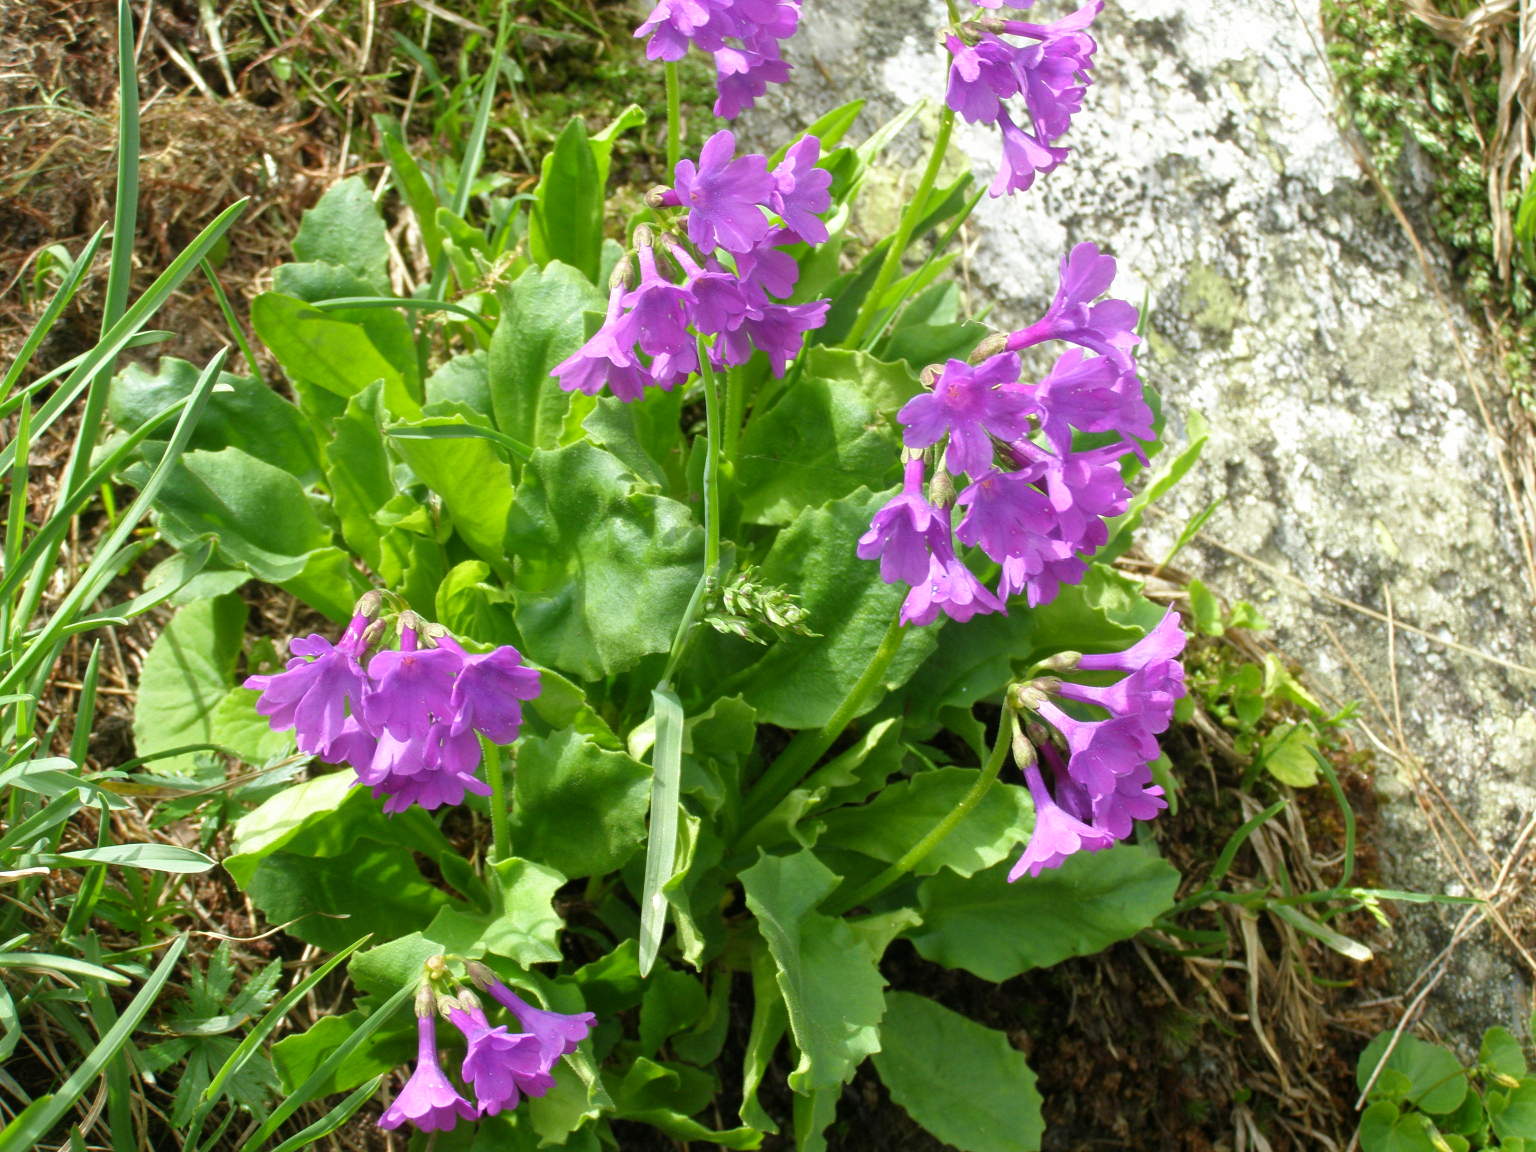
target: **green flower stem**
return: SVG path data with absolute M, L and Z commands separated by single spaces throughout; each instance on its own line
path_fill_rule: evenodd
M 664 68 L 666 93 L 667 133 L 666 153 L 667 159 L 667 181 L 671 180 L 681 156 L 682 133 L 681 128 L 681 100 L 678 67 L 677 62 L 666 62 Z
M 820 730 L 800 732 L 749 791 L 743 810 L 744 841 L 750 840 L 758 825 L 803 778 L 832 745 L 859 712 L 869 694 L 877 685 L 901 647 L 905 633 L 898 614 L 892 621 L 865 670 L 824 726 Z
M 511 857 L 510 818 L 510 799 L 507 793 L 502 757 L 503 749 L 487 740 L 481 739 L 487 779 L 492 791 L 489 804 L 492 824 L 492 849 L 487 861 L 490 885 L 497 909 L 501 911 L 502 897 L 499 876 L 494 866 Z
M 864 336 L 879 309 L 879 302 L 898 274 L 905 251 L 920 220 L 938 176 L 952 134 L 955 112 L 946 105 L 941 113 L 939 129 L 929 158 L 916 190 L 903 213 L 877 274 L 875 282 L 865 299 L 844 342 L 844 347 L 855 348 L 861 347 Z
M 744 384 L 741 371 L 728 369 L 725 374 L 724 464 L 730 475 L 734 477 L 737 455 L 745 414 L 746 401 Z
M 659 689 L 670 690 L 673 676 L 685 653 L 695 624 L 703 607 L 710 584 L 716 578 L 720 560 L 720 497 L 719 486 L 721 435 L 721 415 L 715 375 L 709 360 L 709 345 L 701 336 L 697 349 L 706 410 L 706 453 L 702 477 L 705 527 L 705 550 L 703 570 L 676 632 L 664 673 L 658 685 Z
M 991 753 L 972 786 L 953 810 L 948 813 L 919 841 L 896 861 L 847 898 L 840 901 L 832 914 L 840 916 L 855 907 L 863 905 L 907 874 L 927 857 L 981 801 L 996 780 L 1009 750 L 1013 734 L 1017 727 L 1017 715 L 1010 709 L 1005 709 Z

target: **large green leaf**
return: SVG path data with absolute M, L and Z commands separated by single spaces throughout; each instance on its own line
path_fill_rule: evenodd
M 495 445 L 485 438 L 471 436 L 448 438 L 393 438 L 393 443 L 415 474 L 437 494 L 450 515 L 455 529 L 469 547 L 495 570 L 511 575 L 504 546 L 508 514 L 512 504 L 512 473 L 510 465 Z M 420 420 L 391 427 L 395 429 L 452 426 L 475 422 L 473 410 L 456 405 L 434 405 L 434 411 Z
M 276 358 L 300 394 L 315 388 L 344 399 L 355 395 L 375 380 L 383 380 L 385 398 L 391 413 L 409 419 L 419 414 L 419 405 L 410 394 L 403 372 L 375 346 L 366 327 L 281 293 L 269 292 L 260 295 L 251 303 L 251 325 Z
M 505 956 L 526 967 L 535 963 L 557 962 L 562 958 L 557 939 L 564 924 L 552 904 L 555 893 L 565 882 L 565 877 L 551 868 L 515 856 L 496 862 L 496 880 L 501 892 L 501 909 L 486 914 L 444 907 L 422 934 L 452 953 L 474 959 L 489 953 Z
M 213 742 L 215 710 L 230 690 L 235 663 L 240 651 L 247 610 L 239 595 L 232 594 L 195 602 L 182 607 L 152 644 L 142 666 L 133 718 L 135 748 L 140 757 L 180 746 Z M 193 768 L 193 753 L 157 760 L 154 771 L 164 774 Z
M 597 281 L 601 248 L 604 189 L 584 124 L 579 117 L 571 120 L 544 159 L 530 222 L 529 236 L 531 257 L 541 266 L 557 260 L 575 268 L 590 281 Z
M 1468 1091 L 1467 1077 L 1460 1061 L 1449 1049 L 1406 1035 L 1398 1037 L 1386 1059 L 1384 1073 L 1377 1077 L 1378 1088 L 1371 1093 L 1373 1099 L 1381 1095 L 1380 1087 L 1387 1072 L 1401 1073 L 1404 1090 L 1400 1098 L 1431 1114 L 1449 1114 L 1460 1106 Z M 1363 1091 L 1392 1039 L 1392 1034 L 1384 1032 L 1375 1037 L 1362 1053 L 1357 1063 L 1357 1081 Z
M 1032 1152 L 1039 1148 L 1044 1128 L 1041 1097 L 1024 1055 L 1012 1047 L 1004 1033 L 982 1026 L 922 996 L 904 992 L 890 992 L 881 1033 L 882 1047 L 872 1060 L 893 1099 L 930 1133 L 962 1152 Z
M 201 536 L 212 535 L 222 555 L 260 578 L 279 584 L 334 619 L 344 619 L 363 587 L 347 556 L 332 544 L 332 531 L 321 521 L 299 482 L 286 472 L 232 447 L 216 452 L 186 452 L 168 478 L 157 502 L 165 535 L 182 548 Z
M 245 890 L 270 923 L 283 925 L 289 934 L 325 949 L 336 950 L 346 946 L 364 932 L 373 932 L 383 939 L 397 937 L 425 927 L 450 898 L 422 875 L 409 849 L 393 839 L 350 838 L 345 855 L 316 857 L 280 850 L 262 858 Z
M 797 1093 L 835 1087 L 849 1080 L 863 1059 L 880 1048 L 879 1029 L 884 1009 L 883 980 L 875 957 L 860 941 L 846 921 L 813 911 L 837 885 L 838 877 L 807 850 L 788 857 L 763 856 L 740 876 L 748 902 L 774 960 L 778 987 L 786 1005 L 790 1027 L 801 1056 L 788 1081 Z
M 331 318 L 361 327 L 374 348 L 402 377 L 411 396 L 419 397 L 420 366 L 415 335 L 406 312 L 401 308 L 327 306 L 324 310 Z M 335 263 L 282 263 L 273 272 L 272 291 L 313 305 L 345 297 L 377 297 L 378 290 L 351 270 Z
M 1007 884 L 1007 862 L 967 879 L 946 871 L 924 880 L 918 888 L 923 924 L 912 936 L 923 957 L 948 967 L 961 968 L 997 983 L 1034 968 L 1050 966 L 1070 957 L 1093 954 L 1144 929 L 1171 906 L 1180 877 L 1173 866 L 1142 846 L 1122 845 L 1105 851 L 1074 854 L 1059 868 Z
M 314 206 L 303 214 L 299 230 L 293 242 L 294 256 L 301 261 L 318 261 L 345 266 L 381 294 L 389 290 L 388 266 L 389 248 L 384 222 L 365 182 L 359 176 L 350 176 L 331 186 Z
M 889 785 L 868 805 L 835 809 L 823 817 L 825 842 L 893 863 L 956 807 L 979 776 L 975 769 L 945 767 L 920 773 L 912 778 Z M 1027 841 L 1033 826 L 1033 809 L 1026 789 L 1008 783 L 994 782 L 982 800 L 914 870 L 919 874 L 931 874 L 943 867 L 967 877 L 1015 853 Z
M 649 493 L 615 457 L 586 443 L 578 443 L 553 451 L 537 450 L 523 475 L 509 523 L 508 550 L 517 560 L 516 619 L 532 658 L 592 681 L 629 668 L 647 654 L 667 651 L 702 568 L 703 533 L 684 504 Z
M 233 446 L 295 476 L 303 483 L 313 483 L 320 478 L 318 452 L 314 433 L 298 409 L 258 380 L 223 372 L 188 444 L 190 449 L 215 451 Z M 176 357 L 162 357 L 154 371 L 138 364 L 130 365 L 113 381 L 108 416 L 117 427 L 131 431 L 191 394 L 201 371 L 195 366 Z M 169 438 L 168 425 L 163 436 L 156 434 L 155 439 Z
M 762 582 L 781 585 L 798 596 L 807 613 L 806 624 L 820 636 L 782 638 L 746 669 L 736 671 L 729 682 L 760 715 L 760 721 L 793 729 L 823 726 L 865 670 L 901 605 L 905 589 L 883 583 L 877 564 L 857 558 L 856 542 L 885 498 L 862 489 L 823 508 L 805 512 L 780 533 L 762 567 Z M 887 689 L 902 685 L 934 647 L 936 628 L 907 629 L 900 651 L 881 679 Z M 740 641 L 720 639 L 713 646 L 727 659 L 755 653 Z M 881 692 L 871 692 L 863 707 L 867 711 L 879 702 Z
M 547 738 L 527 737 L 519 744 L 513 789 L 512 841 L 522 855 L 545 863 L 571 878 L 605 874 L 620 867 L 632 857 L 644 841 L 651 770 L 624 753 L 603 749 L 575 730 L 565 730 Z
M 312 856 L 345 856 L 353 837 L 367 836 L 399 843 L 403 848 L 437 858 L 457 853 L 427 813 L 414 806 L 395 816 L 384 816 L 379 803 L 365 788 L 357 788 L 351 771 L 336 771 L 286 787 L 236 822 L 229 856 L 223 865 L 239 886 L 246 887 L 262 859 L 282 850 Z
M 895 424 L 896 411 L 920 389 L 914 374 L 904 365 L 885 364 L 862 352 L 815 347 L 806 352 L 802 377 L 765 412 L 754 415 L 741 442 L 737 470 L 745 519 L 770 524 L 789 524 L 803 508 L 819 506 L 864 486 L 881 489 L 900 480 L 900 440 Z
M 554 260 L 542 268 L 530 267 L 501 294 L 501 315 L 489 349 L 488 368 L 492 410 L 498 429 L 535 448 L 556 448 L 571 403 L 571 394 L 561 390 L 550 371 L 579 347 L 586 338 L 584 312 L 603 308 L 603 297 L 578 270 Z

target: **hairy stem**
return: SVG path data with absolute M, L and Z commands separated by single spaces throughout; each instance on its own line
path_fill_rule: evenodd
M 666 150 L 668 179 L 672 179 L 677 165 L 681 157 L 682 132 L 681 127 L 681 101 L 678 65 L 674 62 L 666 62 L 664 68 L 666 94 L 667 134 Z
M 896 861 L 847 898 L 838 902 L 834 915 L 841 915 L 853 908 L 867 903 L 921 863 L 982 800 L 997 778 L 1007 754 L 1017 723 L 1016 714 L 1010 709 L 1005 709 L 992 750 L 977 779 L 954 809 L 948 813 L 920 840 Z
M 743 823 L 748 830 L 744 839 L 750 838 L 756 826 L 804 777 L 859 713 L 869 694 L 880 681 L 900 648 L 905 634 L 898 614 L 892 621 L 865 670 L 824 726 L 818 730 L 801 732 L 767 770 L 749 792 L 744 808 Z

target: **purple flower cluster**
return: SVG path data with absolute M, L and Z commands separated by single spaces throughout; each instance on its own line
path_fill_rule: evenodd
M 698 370 L 697 335 L 713 337 L 709 359 L 716 369 L 745 363 L 757 348 L 766 353 L 777 375 L 782 375 L 808 332 L 824 324 L 829 300 L 793 305 L 782 302 L 794 289 L 800 271 L 786 245 L 825 242 L 829 236 L 820 216 L 830 209 L 830 172 L 817 166 L 821 144 L 814 136 L 801 139 L 772 170 L 760 153 L 736 157 L 734 135 L 723 129 L 705 142 L 697 163 L 685 158 L 677 164 L 674 187 L 655 191 L 650 200 L 658 208 L 685 208 L 684 236 L 640 230 L 636 236 L 639 283 L 629 287 L 627 260 L 614 280 L 604 323 L 582 347 L 552 370 L 564 390 L 596 394 L 606 387 L 624 402 L 639 399 L 648 385 L 670 390 Z
M 522 703 L 539 695 L 539 672 L 524 665 L 517 649 L 504 645 L 482 655 L 468 652 L 438 626 L 425 624 L 412 612 L 399 613 L 399 648 L 370 652 L 390 622 L 374 619 L 381 597 L 372 592 L 359 603 L 356 615 L 335 645 L 318 633 L 291 641 L 291 658 L 282 672 L 248 677 L 244 686 L 261 692 L 256 707 L 274 730 L 293 729 L 299 750 L 329 762 L 351 764 L 359 783 L 370 786 L 387 813 L 398 813 L 415 803 L 427 809 L 462 802 L 467 791 L 486 796 L 491 790 L 476 774 L 481 758 L 480 734 L 498 745 L 514 742 L 522 725 Z
M 1021 591 L 1032 606 L 1052 600 L 1062 584 L 1077 583 L 1086 571 L 1086 558 L 1108 540 L 1107 518 L 1123 513 L 1130 497 L 1117 462 L 1153 436 L 1152 419 L 1130 350 L 1135 344 L 1136 309 L 1120 300 L 1093 301 L 1110 287 L 1115 271 L 1114 260 L 1087 243 L 1076 246 L 1062 263 L 1060 288 L 1042 320 L 1000 341 L 1001 350 L 973 365 L 952 358 L 932 379 L 932 388 L 909 401 L 899 412 L 908 458 L 902 491 L 878 511 L 857 549 L 861 558 L 880 559 L 883 580 L 912 586 L 901 613 L 904 623 L 928 624 L 942 613 L 962 622 L 979 613 L 1005 611 L 1004 601 Z M 1053 340 L 1072 343 L 1041 382 L 1022 382 L 1019 350 Z M 995 596 L 958 558 L 955 541 L 978 548 L 1001 568 Z M 937 475 L 932 491 L 924 493 L 924 450 L 931 448 L 945 471 L 970 481 L 956 496 L 948 475 Z M 1116 437 L 1098 447 L 1074 449 L 1074 432 Z M 951 502 L 963 515 L 952 528 Z
M 717 99 L 714 114 L 732 120 L 766 92 L 768 84 L 786 82 L 791 66 L 782 59 L 779 43 L 795 33 L 800 16 L 800 0 L 660 0 L 634 35 L 648 38 L 646 53 L 651 60 L 680 61 L 691 45 L 713 56 L 717 75 Z
M 1093 0 L 1075 13 L 1055 22 L 1043 24 L 1007 19 L 989 14 L 963 25 L 944 39 L 951 57 L 946 104 L 969 122 L 997 125 L 1002 137 L 1003 163 L 990 189 L 993 197 L 1029 189 L 1037 173 L 1049 172 L 1064 160 L 1069 150 L 1054 143 L 1068 131 L 1072 115 L 1080 111 L 1096 44 L 1087 30 L 1102 7 L 1102 0 Z M 1003 102 L 1015 97 L 1022 98 L 1025 124 L 1017 123 Z M 996 8 L 1003 0 L 976 0 L 985 7 Z M 1013 43 L 1003 36 L 1019 37 L 1028 43 Z M 1011 7 L 1028 6 L 1009 0 Z
M 1162 788 L 1154 784 L 1150 764 L 1159 754 L 1157 735 L 1168 729 L 1175 701 L 1184 694 L 1184 670 L 1178 659 L 1187 640 L 1171 608 L 1153 630 L 1123 653 L 1065 657 L 1063 670 L 1124 672 L 1126 676 L 1109 686 L 1091 686 L 1049 677 L 1027 682 L 1011 691 L 1011 703 L 1031 711 L 1054 729 L 1066 746 L 1066 759 L 1050 740 L 1037 739 L 1039 755 L 1049 773 L 1049 782 L 1038 761 L 1025 764 L 1024 774 L 1035 805 L 1035 826 L 1031 839 L 1009 875 L 1010 881 L 1056 867 L 1075 852 L 1101 850 L 1128 837 L 1136 820 L 1149 820 L 1166 807 Z M 1102 719 L 1084 720 L 1067 713 L 1052 697 L 1087 705 L 1108 715 Z
M 552 1069 L 562 1056 L 572 1053 L 589 1032 L 595 1019 L 592 1013 L 570 1015 L 532 1008 L 480 964 L 471 964 L 471 975 L 518 1020 L 523 1032 L 512 1032 L 507 1025 L 492 1025 L 472 993 L 443 1000 L 441 1008 L 466 1041 L 466 1051 L 459 1074 L 476 1099 L 473 1105 L 455 1086 L 441 1067 L 436 1039 L 437 1008 L 429 986 L 418 1000 L 418 1057 L 414 1073 L 378 1121 L 381 1128 L 393 1130 L 408 1122 L 423 1132 L 450 1130 L 459 1122 L 514 1109 L 523 1096 L 541 1097 L 555 1084 Z

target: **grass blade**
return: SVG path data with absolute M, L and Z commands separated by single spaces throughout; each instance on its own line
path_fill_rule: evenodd
M 67 305 L 73 297 L 95 257 L 105 234 L 105 226 L 101 226 L 90 239 L 66 274 L 63 281 L 21 347 L 0 384 L 0 395 L 9 398 L 11 390 Z
M 370 1016 L 317 1067 L 298 1089 L 277 1106 L 258 1130 L 241 1148 L 241 1152 L 253 1152 L 262 1146 L 288 1117 L 317 1094 L 321 1086 L 326 1083 L 336 1068 L 415 996 L 416 988 L 413 984 L 407 984 L 397 991 L 389 1000 Z M 0 1147 L 0 1152 L 10 1152 L 6 1148 Z
M 658 687 L 653 692 L 656 738 L 652 756 L 653 773 L 650 806 L 650 822 L 641 906 L 641 921 L 639 933 L 639 970 L 642 975 L 648 974 L 657 956 L 665 926 L 668 905 L 663 887 L 672 877 L 676 855 L 682 748 L 685 717 L 679 698 L 671 689 Z
M 175 939 L 152 974 L 105 1035 L 55 1093 L 37 1100 L 0 1133 L 0 1152 L 31 1152 L 101 1074 L 125 1045 L 168 981 L 185 946 L 187 937 L 182 935 Z
M 304 1129 L 275 1148 L 272 1152 L 297 1152 L 340 1128 L 376 1093 L 384 1078 L 381 1074 L 361 1086 L 319 1120 Z

